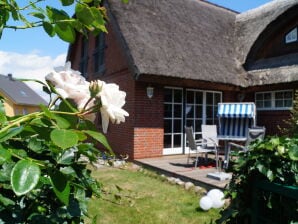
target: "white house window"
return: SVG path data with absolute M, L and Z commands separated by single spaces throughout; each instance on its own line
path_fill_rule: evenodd
M 286 34 L 285 38 L 285 42 L 288 43 L 296 42 L 297 40 L 297 27 L 291 30 L 291 31 Z
M 291 90 L 285 90 L 281 91 L 277 91 L 263 92 L 259 92 L 255 94 L 256 104 L 258 110 L 268 110 L 291 109 L 293 105 L 293 91 Z

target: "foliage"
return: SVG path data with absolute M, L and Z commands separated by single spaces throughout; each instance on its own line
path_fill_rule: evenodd
M 276 137 L 272 137 L 264 140 L 253 143 L 250 150 L 246 153 L 240 153 L 233 167 L 233 177 L 231 181 L 227 192 L 227 196 L 231 197 L 232 201 L 231 205 L 225 210 L 222 213 L 222 217 L 217 223 L 250 223 L 249 221 L 252 214 L 254 184 L 261 181 L 265 181 L 286 186 L 293 186 L 298 190 L 298 138 Z M 286 218 L 291 219 L 296 216 L 298 207 L 297 202 L 290 202 L 285 198 L 277 197 L 270 193 L 263 196 L 263 201 L 271 212 L 273 214 L 280 214 L 282 206 L 285 206 L 288 213 Z M 274 203 L 277 199 L 280 203 Z M 287 223 L 285 219 L 283 223 Z
M 75 41 L 77 31 L 78 32 L 87 35 L 88 33 L 92 33 L 96 35 L 100 32 L 106 32 L 105 23 L 107 17 L 105 8 L 102 7 L 101 0 L 59 0 L 61 3 L 61 8 L 69 6 L 73 6 L 75 9 L 74 15 L 69 15 L 65 10 L 56 8 L 49 5 L 54 0 L 44 0 L 22 1 L 23 5 L 18 4 L 16 0 L 0 1 L 0 37 L 1 37 L 4 29 L 25 29 L 37 27 L 43 27 L 44 31 L 51 37 L 56 35 L 64 41 L 72 43 Z M 46 7 L 42 7 L 43 2 L 49 3 Z M 122 0 L 122 2 L 127 2 L 127 0 Z
M 100 168 L 92 172 L 95 178 L 101 181 L 104 192 L 100 198 L 91 198 L 89 205 L 89 210 L 91 214 L 98 215 L 97 223 L 103 224 L 110 223 L 132 224 L 133 223 L 160 224 L 169 224 L 184 223 L 193 224 L 197 223 L 201 224 L 212 223 L 212 220 L 219 218 L 219 209 L 211 209 L 207 212 L 200 209 L 199 204 L 200 197 L 204 194 L 198 194 L 191 190 L 187 191 L 182 187 L 175 184 L 171 184 L 161 175 L 147 169 L 142 168 L 137 169 L 129 164 L 126 167 L 121 169 L 105 167 Z M 90 223 L 87 218 L 87 223 Z
M 88 200 L 92 195 L 99 196 L 101 191 L 101 186 L 91 175 L 91 171 L 87 166 L 89 162 L 93 163 L 97 160 L 101 150 L 111 150 L 105 136 L 96 130 L 94 123 L 84 118 L 90 113 L 97 113 L 101 108 L 100 88 L 96 88 L 96 93 L 90 88 L 89 100 L 85 98 L 85 102 L 98 102 L 87 108 L 88 104 L 84 108 L 78 109 L 75 104 L 59 95 L 55 87 L 56 83 L 49 82 L 43 86 L 51 95 L 54 93 L 58 94 L 48 106 L 41 105 L 41 111 L 26 115 L 11 117 L 6 117 L 3 102 L 0 103 L 0 203 L 0 223 L 83 223 L 83 215 L 87 215 L 87 206 Z M 65 83 L 67 75 L 71 76 L 75 80 L 83 81 L 69 68 L 69 70 L 54 74 L 64 78 L 65 82 L 60 83 L 60 88 L 68 88 L 70 83 Z M 71 91 L 66 95 L 75 100 Z M 88 86 L 88 82 L 83 82 Z
M 280 128 L 282 134 L 288 136 L 298 136 L 298 90 L 295 90 L 294 94 L 293 107 L 291 111 L 290 118 L 284 121 L 284 122 L 287 127 L 285 128 Z

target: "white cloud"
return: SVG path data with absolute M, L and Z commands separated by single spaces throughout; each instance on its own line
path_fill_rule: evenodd
M 59 55 L 55 58 L 51 58 L 50 56 L 40 56 L 37 51 L 27 54 L 23 54 L 12 52 L 8 52 L 0 51 L 0 73 L 4 75 L 11 73 L 13 77 L 18 78 L 37 79 L 41 81 L 45 81 L 44 78 L 47 74 L 53 71 L 54 67 L 63 66 L 65 63 L 66 54 Z M 48 100 L 47 94 L 42 91 L 42 85 L 32 82 L 26 82 L 32 89 L 45 99 Z

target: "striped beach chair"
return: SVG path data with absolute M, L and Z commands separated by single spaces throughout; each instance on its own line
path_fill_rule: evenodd
M 218 106 L 219 131 L 219 134 L 223 136 L 244 137 L 248 137 L 248 128 L 250 128 L 256 126 L 256 108 L 254 103 L 249 102 L 245 103 L 219 103 Z

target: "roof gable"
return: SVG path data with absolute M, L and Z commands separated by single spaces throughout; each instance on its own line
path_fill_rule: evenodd
M 47 104 L 45 100 L 36 93 L 29 87 L 24 83 L 20 81 L 15 80 L 12 76 L 8 76 L 0 75 L 0 92 L 1 92 L 11 99 L 15 104 L 27 105 L 36 106 L 42 104 Z
M 235 37 L 236 35 L 235 49 L 236 57 L 240 64 L 244 64 L 251 49 L 259 37 L 268 26 L 280 16 L 286 12 L 289 9 L 293 7 L 298 4 L 298 0 L 274 0 L 255 9 L 250 10 L 246 12 L 236 15 Z

